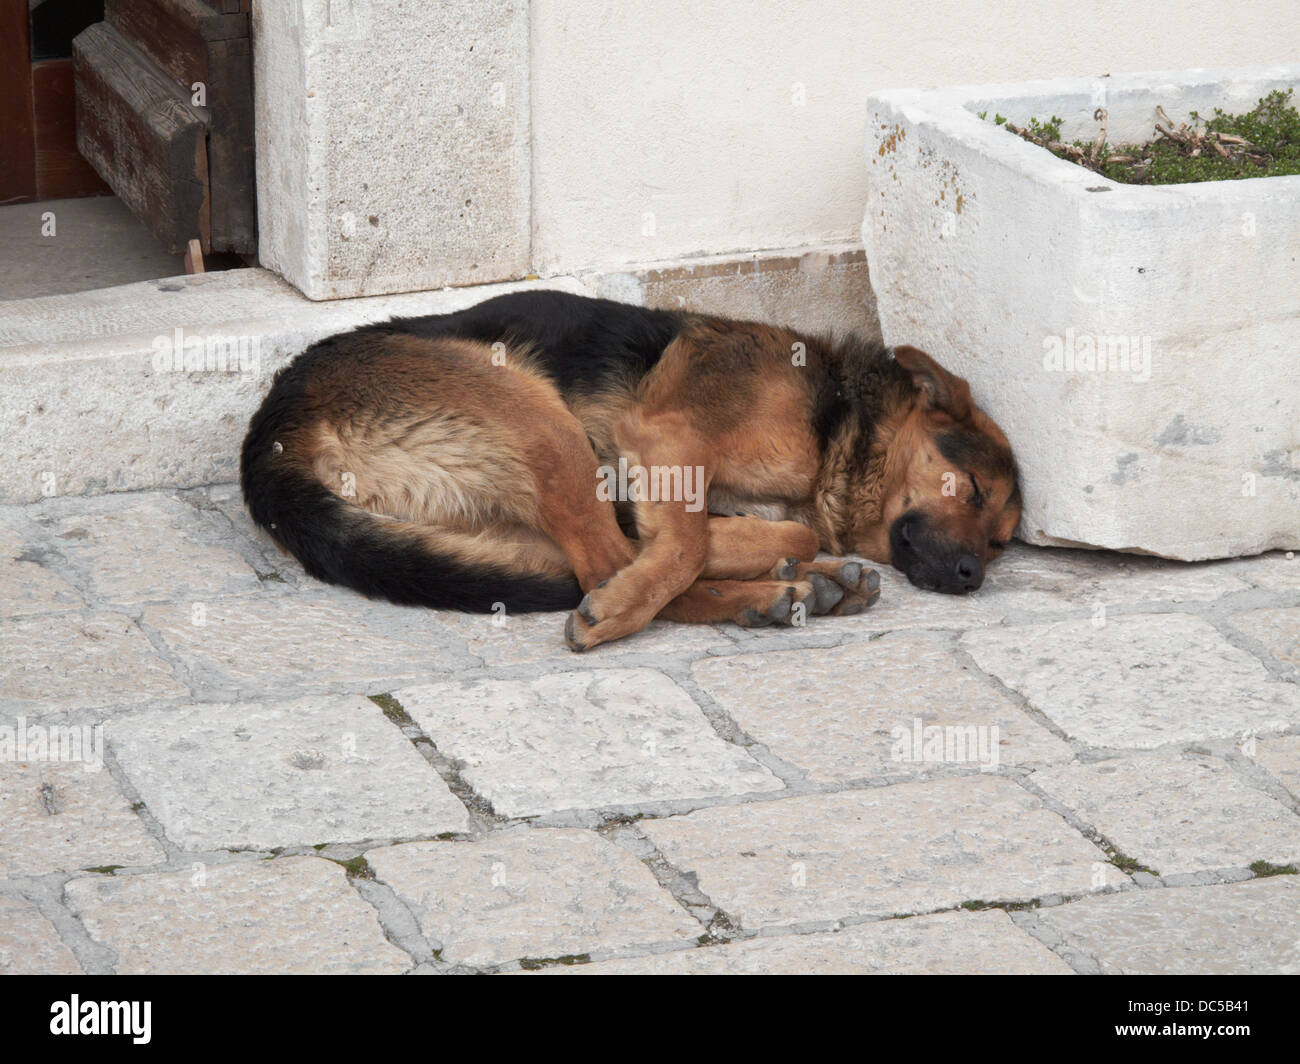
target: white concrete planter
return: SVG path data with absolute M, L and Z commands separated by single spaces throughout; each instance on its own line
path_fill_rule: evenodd
M 1300 547 L 1300 176 L 1152 187 L 1118 185 L 1024 141 L 992 123 L 996 112 L 1017 123 L 1060 115 L 1064 140 L 1095 137 L 1094 109 L 1107 107 L 1111 143 L 1149 141 L 1157 103 L 1173 118 L 1246 110 L 1272 89 L 1300 86 L 1300 64 L 1264 69 L 1183 72 L 878 94 L 868 98 L 868 197 L 862 232 L 885 340 L 919 345 L 971 380 L 976 399 L 1005 428 L 1020 461 L 1026 504 L 1020 535 L 1032 543 L 1070 543 L 1197 559 Z

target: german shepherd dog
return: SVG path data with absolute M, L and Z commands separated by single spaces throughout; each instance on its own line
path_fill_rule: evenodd
M 1018 523 L 1021 505 L 1012 453 L 1003 432 L 971 402 L 969 386 L 917 348 L 804 335 L 782 328 L 691 313 L 655 310 L 547 290 L 504 295 L 456 313 L 371 324 L 315 343 L 278 374 L 243 443 L 240 481 L 252 518 L 313 576 L 392 602 L 479 612 L 569 609 L 565 641 L 579 651 L 634 633 L 655 617 L 694 623 L 799 624 L 808 615 L 857 613 L 877 600 L 880 575 L 849 559 L 815 560 L 818 552 L 855 553 L 898 568 L 919 588 L 959 594 L 974 590 Z

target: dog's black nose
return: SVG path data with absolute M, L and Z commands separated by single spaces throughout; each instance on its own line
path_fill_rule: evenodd
M 960 557 L 957 561 L 954 570 L 957 582 L 961 590 L 967 592 L 976 590 L 981 586 L 983 578 L 983 571 L 982 566 L 978 558 L 968 554 Z

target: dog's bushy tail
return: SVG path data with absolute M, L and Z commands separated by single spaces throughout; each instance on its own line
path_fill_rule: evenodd
M 241 453 L 241 488 L 252 518 L 317 579 L 349 587 L 365 595 L 401 604 L 487 613 L 503 607 L 509 613 L 573 609 L 583 596 L 576 579 L 512 572 L 506 564 L 487 564 L 456 556 L 456 535 L 375 514 L 339 497 L 316 478 L 310 469 L 276 441 L 282 420 L 275 415 L 279 399 L 275 387 L 251 422 Z

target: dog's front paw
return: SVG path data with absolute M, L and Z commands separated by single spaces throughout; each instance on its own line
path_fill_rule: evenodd
M 653 618 L 653 611 L 646 607 L 647 596 L 633 583 L 624 578 L 615 577 L 604 582 L 587 594 L 566 620 L 565 641 L 571 650 L 581 652 L 639 631 Z
M 878 572 L 850 559 L 832 559 L 823 561 L 801 562 L 795 558 L 787 558 L 775 566 L 770 575 L 775 579 L 809 582 L 817 592 L 807 611 L 813 615 L 847 616 L 859 613 L 874 604 L 880 597 L 880 577 Z
M 874 569 L 865 568 L 858 562 L 849 560 L 838 565 L 830 576 L 844 591 L 843 599 L 829 612 L 837 616 L 847 616 L 859 613 L 875 604 L 880 596 L 880 573 Z

